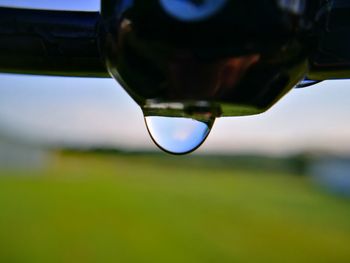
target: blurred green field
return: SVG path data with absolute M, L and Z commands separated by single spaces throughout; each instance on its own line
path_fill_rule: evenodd
M 164 157 L 160 155 L 110 155 L 65 154 L 55 156 L 47 167 L 41 170 L 2 171 L 0 177 L 0 262 L 192 262 L 320 262 L 350 262 L 350 201 L 329 195 L 314 186 L 307 177 L 294 174 L 288 170 L 256 167 L 246 168 L 226 160 L 195 157 Z

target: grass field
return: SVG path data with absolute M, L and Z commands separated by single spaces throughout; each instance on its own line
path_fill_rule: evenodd
M 312 184 L 306 176 L 299 176 L 282 169 L 243 168 L 226 160 L 194 157 L 165 157 L 153 155 L 83 155 L 69 154 L 54 157 L 48 166 L 41 170 L 3 171 L 0 177 L 0 262 L 165 262 L 294 262 L 350 262 L 350 201 L 326 194 Z

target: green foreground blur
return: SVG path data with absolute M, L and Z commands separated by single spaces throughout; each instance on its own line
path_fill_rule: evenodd
M 55 156 L 47 167 L 41 170 L 22 170 L 2 172 L 0 176 L 0 262 L 160 262 L 201 262 L 319 262 L 350 262 L 350 201 L 326 193 L 314 186 L 307 177 L 276 169 L 238 168 L 227 160 L 193 157 L 166 157 L 147 155 L 109 155 L 68 154 Z

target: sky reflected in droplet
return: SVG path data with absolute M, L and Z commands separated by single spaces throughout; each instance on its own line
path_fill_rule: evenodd
M 204 122 L 195 120 L 190 118 L 174 117 L 146 116 L 145 120 L 148 130 L 154 142 L 163 150 L 170 153 L 177 154 L 183 154 L 188 153 L 194 150 L 200 146 L 204 141 L 208 135 L 211 129 L 214 120 L 210 122 Z

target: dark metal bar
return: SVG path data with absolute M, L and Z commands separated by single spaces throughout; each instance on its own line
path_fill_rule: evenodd
M 350 78 L 350 1 L 346 0 L 331 0 L 329 1 L 325 1 L 325 5 L 320 11 L 318 23 L 317 42 L 316 51 L 310 56 L 310 71 L 308 74 L 308 78 L 315 80 Z
M 0 8 L 0 72 L 5 72 L 31 74 L 71 76 L 92 77 L 109 77 L 99 46 L 101 15 L 97 12 L 88 12 L 56 11 Z

